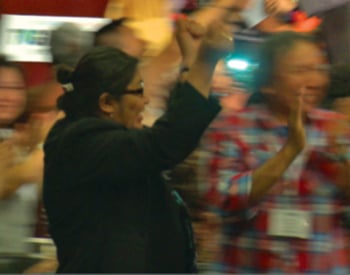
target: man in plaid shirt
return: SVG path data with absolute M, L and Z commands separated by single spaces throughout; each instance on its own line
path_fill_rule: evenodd
M 302 273 L 349 274 L 349 263 L 347 248 L 346 232 L 341 225 L 341 216 L 349 200 L 350 188 L 348 156 L 349 133 L 341 115 L 315 108 L 323 98 L 329 81 L 328 69 L 326 58 L 312 37 L 290 32 L 273 35 L 262 47 L 262 58 L 257 83 L 259 87 L 260 104 L 255 104 L 238 113 L 224 113 L 212 126 L 203 141 L 200 178 L 202 190 L 211 210 L 217 213 L 223 220 L 221 250 L 215 270 L 227 273 Z

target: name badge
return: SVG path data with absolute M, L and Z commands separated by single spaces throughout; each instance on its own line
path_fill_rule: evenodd
M 309 239 L 312 233 L 312 217 L 310 211 L 296 210 L 292 210 L 276 209 L 269 211 L 268 222 L 268 234 L 273 236 L 288 237 L 300 238 L 305 239 Z

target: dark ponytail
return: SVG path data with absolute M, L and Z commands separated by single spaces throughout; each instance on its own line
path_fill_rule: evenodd
M 63 110 L 66 114 L 67 117 L 78 116 L 79 114 L 78 110 L 82 108 L 79 105 L 79 98 L 76 93 L 74 93 L 73 75 L 73 71 L 71 68 L 64 65 L 61 65 L 57 67 L 56 77 L 58 82 L 61 84 L 64 91 L 64 94 L 59 97 L 57 101 L 57 105 L 59 109 Z
M 59 65 L 57 68 L 56 76 L 59 83 L 64 84 L 72 82 L 73 69 L 70 67 L 63 65 Z

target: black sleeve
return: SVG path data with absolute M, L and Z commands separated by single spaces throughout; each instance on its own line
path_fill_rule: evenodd
M 89 163 L 91 169 L 98 174 L 105 174 L 114 175 L 119 178 L 142 177 L 149 173 L 154 173 L 171 167 L 181 161 L 194 150 L 202 134 L 212 120 L 220 110 L 220 106 L 216 100 L 212 98 L 206 99 L 200 94 L 188 83 L 183 83 L 176 86 L 170 99 L 166 113 L 156 121 L 153 127 L 142 129 L 114 129 L 95 134 L 93 139 L 89 143 L 89 156 L 85 163 Z

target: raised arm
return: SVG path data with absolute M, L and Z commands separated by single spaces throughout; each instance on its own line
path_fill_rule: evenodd
M 298 155 L 304 148 L 306 141 L 302 109 L 302 105 L 303 103 L 300 95 L 295 101 L 294 108 L 290 113 L 288 126 L 289 132 L 288 138 L 286 143 L 278 153 L 263 164 L 252 173 L 252 188 L 250 194 L 250 200 L 254 202 L 258 201 L 262 198 L 284 173 Z
M 303 149 L 305 144 L 305 135 L 301 107 L 302 103 L 299 97 L 290 116 L 289 125 L 289 135 L 286 144 L 277 153 L 269 155 L 260 164 L 249 162 L 251 150 L 246 139 L 244 124 L 251 125 L 251 121 L 247 121 L 240 117 L 230 116 L 227 118 L 223 117 L 215 123 L 205 136 L 202 147 L 204 157 L 201 162 L 202 170 L 200 181 L 206 183 L 206 197 L 212 207 L 223 210 L 226 212 L 245 211 L 252 207 L 257 203 L 264 198 L 274 184 L 276 184 L 293 161 Z M 258 136 L 253 136 L 257 139 L 262 138 Z

